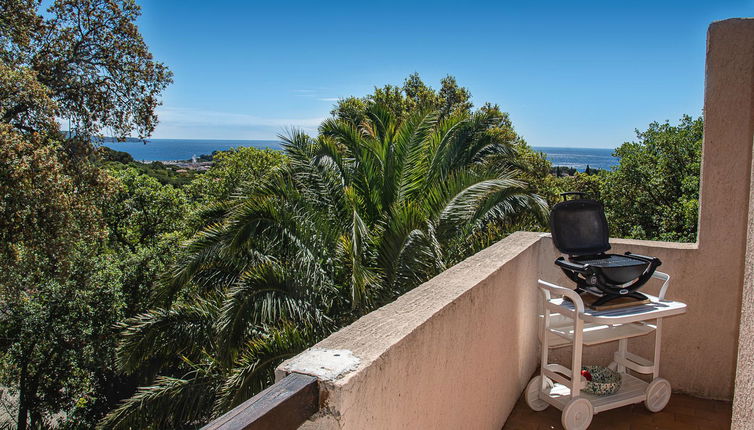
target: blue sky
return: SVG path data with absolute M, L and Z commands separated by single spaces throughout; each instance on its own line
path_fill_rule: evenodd
M 449 73 L 471 91 L 475 105 L 493 101 L 509 112 L 517 130 L 532 146 L 614 147 L 634 138 L 634 128 L 644 129 L 651 121 L 677 120 L 684 113 L 699 115 L 702 108 L 706 30 L 710 22 L 721 19 L 754 15 L 754 1 L 535 1 L 329 2 L 141 0 L 143 14 L 138 24 L 155 57 L 168 65 L 175 74 L 175 83 L 165 92 L 155 138 L 238 139 L 272 139 L 287 128 L 298 127 L 313 132 L 339 97 L 366 95 L 376 86 L 399 84 L 410 74 L 417 71 L 428 84 L 437 87 L 441 78 Z

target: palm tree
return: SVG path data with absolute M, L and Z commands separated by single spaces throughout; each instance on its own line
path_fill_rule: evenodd
M 270 384 L 276 364 L 375 308 L 392 300 L 463 259 L 520 222 L 546 216 L 546 203 L 517 178 L 516 151 L 509 134 L 499 132 L 506 117 L 495 109 L 456 113 L 439 120 L 437 112 L 418 112 L 400 120 L 378 103 L 368 107 L 365 121 L 359 125 L 339 118 L 323 122 L 317 139 L 296 131 L 283 138 L 288 162 L 262 184 L 254 184 L 231 200 L 207 209 L 208 225 L 187 245 L 185 258 L 176 266 L 162 292 L 165 306 L 124 322 L 119 352 L 120 365 L 124 371 L 135 372 L 153 384 L 142 388 L 103 420 L 102 427 L 192 427 L 224 412 Z

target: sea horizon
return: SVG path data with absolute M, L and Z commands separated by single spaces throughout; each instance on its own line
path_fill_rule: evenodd
M 209 155 L 216 151 L 223 151 L 238 147 L 251 147 L 262 149 L 282 150 L 282 144 L 280 140 L 207 139 L 148 139 L 144 141 L 132 139 L 125 142 L 115 142 L 107 139 L 103 145 L 115 150 L 129 153 L 137 161 L 143 162 L 188 160 L 203 155 Z M 582 171 L 587 167 L 608 170 L 618 164 L 618 158 L 613 156 L 614 148 L 561 147 L 541 146 L 532 146 L 534 150 L 545 153 L 549 161 L 555 166 L 573 168 Z

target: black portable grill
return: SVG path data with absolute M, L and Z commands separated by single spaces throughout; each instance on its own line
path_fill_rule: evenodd
M 604 253 L 610 249 L 608 227 L 603 206 L 600 202 L 583 198 L 584 193 L 576 192 L 562 193 L 564 201 L 555 205 L 551 211 L 550 224 L 553 241 L 557 249 L 568 256 L 568 260 L 562 257 L 557 258 L 555 262 L 571 280 L 577 283 L 576 292 L 586 292 L 600 297 L 591 306 L 600 306 L 616 298 L 629 297 L 638 300 L 647 300 L 646 296 L 637 292 L 650 278 L 661 262 L 658 258 L 639 255 L 627 252 L 623 255 Z M 568 195 L 577 195 L 576 199 L 568 200 Z

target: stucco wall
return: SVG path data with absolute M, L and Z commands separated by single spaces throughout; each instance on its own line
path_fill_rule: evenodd
M 537 303 L 536 279 L 541 278 L 570 285 L 552 261 L 559 255 L 548 235 L 537 233 L 516 233 L 445 272 L 390 304 L 368 315 L 314 346 L 313 350 L 350 351 L 359 361 L 358 365 L 338 377 L 321 379 L 322 410 L 301 428 L 307 429 L 436 428 L 501 428 L 526 383 L 538 366 Z M 666 319 L 661 374 L 672 382 L 674 389 L 706 397 L 731 399 L 735 369 L 737 315 L 724 308 L 735 304 L 735 293 L 720 301 L 700 273 L 698 245 L 613 239 L 614 252 L 630 251 L 660 257 L 663 261 L 662 270 L 672 274 L 672 285 L 668 297 L 689 303 L 689 313 Z M 613 343 L 586 349 L 585 362 L 608 364 L 617 345 Z M 631 349 L 651 357 L 652 337 L 632 340 Z M 299 368 L 295 359 L 281 365 L 279 376 L 295 371 L 317 375 L 317 370 Z M 569 363 L 568 349 L 552 355 L 554 360 Z M 647 285 L 643 291 L 657 294 L 659 283 Z
M 753 163 L 750 191 L 746 263 L 740 323 L 739 344 L 733 411 L 733 423 L 732 428 L 736 430 L 754 429 L 754 165 Z
M 732 428 L 736 430 L 754 429 L 754 160 L 752 160 L 749 187 L 749 197 L 747 243 L 740 324 L 738 359 L 734 399 Z M 748 20 L 744 22 L 736 22 L 730 31 L 736 31 L 740 38 L 749 43 L 741 43 L 741 50 L 749 56 L 749 60 L 743 67 L 744 71 L 750 76 L 750 92 L 754 92 L 754 72 L 752 68 L 754 52 L 754 22 Z M 750 108 L 748 112 L 750 119 L 753 114 L 754 108 Z M 750 149 L 754 152 L 754 143 Z
M 736 301 L 716 316 L 725 321 L 741 316 L 742 290 L 745 269 L 751 274 L 751 259 L 747 268 L 745 261 L 751 187 L 752 143 L 754 136 L 754 19 L 732 19 L 713 23 L 708 32 L 705 91 L 705 135 L 702 172 L 702 209 L 700 214 L 699 261 L 718 268 L 722 280 L 708 273 L 700 282 L 706 282 L 721 296 L 734 296 Z M 754 389 L 751 384 L 751 362 L 749 358 L 748 367 L 745 358 L 739 373 L 739 395 L 745 392 L 750 402 Z M 743 315 L 744 326 L 742 346 L 746 352 L 743 357 L 751 357 L 751 318 L 749 313 L 751 304 L 749 300 L 744 302 L 747 308 Z M 724 365 L 735 358 L 724 355 Z M 734 406 L 739 415 L 742 404 Z M 751 403 L 747 403 L 751 419 Z M 747 428 L 754 428 L 750 420 Z
M 321 382 L 324 410 L 302 428 L 388 429 L 501 428 L 536 366 L 536 284 L 540 233 L 516 233 L 448 270 L 388 305 L 368 315 L 316 345 L 315 349 L 350 350 L 360 361 L 357 369 L 338 379 Z M 289 361 L 280 367 L 285 371 L 296 371 Z

